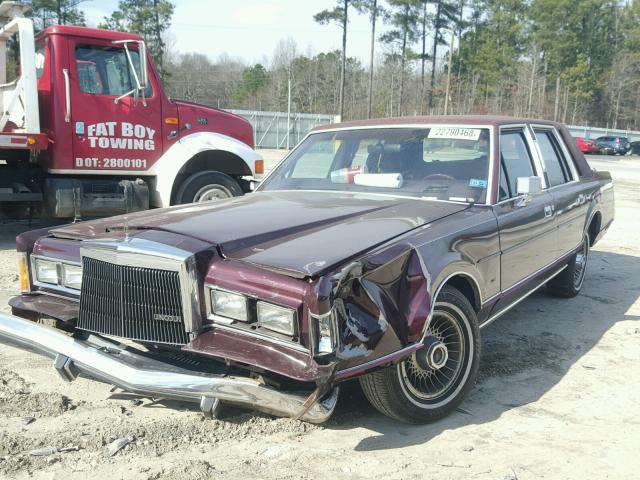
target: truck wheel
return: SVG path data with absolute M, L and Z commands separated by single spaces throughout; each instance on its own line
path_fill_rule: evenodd
M 241 196 L 243 192 L 238 183 L 233 179 L 224 173 L 212 171 L 203 171 L 192 175 L 184 180 L 177 191 L 175 203 L 180 204 L 221 200 L 235 196 Z
M 565 269 L 559 274 L 547 283 L 547 291 L 552 295 L 565 298 L 571 298 L 576 296 L 580 291 L 582 287 L 587 267 L 589 252 L 589 248 L 590 244 L 588 235 L 585 233 L 580 248 L 572 258 Z
M 436 302 L 432 319 L 423 342 L 424 346 L 405 360 L 397 364 L 361 377 L 360 382 L 366 397 L 377 410 L 385 415 L 407 423 L 424 423 L 437 420 L 447 415 L 459 405 L 475 383 L 479 366 L 480 350 L 480 335 L 475 312 L 467 298 L 455 288 L 445 286 L 441 291 Z

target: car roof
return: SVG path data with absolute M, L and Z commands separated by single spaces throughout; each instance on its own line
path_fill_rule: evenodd
M 402 117 L 380 118 L 364 120 L 356 120 L 318 126 L 310 130 L 313 132 L 343 129 L 369 127 L 380 127 L 410 125 L 413 126 L 435 124 L 461 124 L 481 126 L 497 126 L 515 124 L 525 124 L 529 123 L 546 125 L 560 127 L 559 123 L 546 120 L 526 118 L 521 118 L 505 116 L 475 115 L 449 115 L 447 116 L 412 116 Z

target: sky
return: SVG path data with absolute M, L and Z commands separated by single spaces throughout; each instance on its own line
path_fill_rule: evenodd
M 203 53 L 214 59 L 224 53 L 248 63 L 267 63 L 279 41 L 289 37 L 293 39 L 302 53 L 316 53 L 341 48 L 341 28 L 333 25 L 320 25 L 313 20 L 313 15 L 322 10 L 335 7 L 335 0 L 173 0 L 175 9 L 170 33 L 175 47 L 180 53 L 193 52 Z M 364 15 L 357 15 L 353 9 L 348 31 L 347 55 L 360 59 L 365 66 L 369 64 L 370 33 L 369 18 Z M 84 11 L 89 26 L 96 26 L 117 7 L 117 0 L 90 0 L 80 5 Z M 383 30 L 382 26 L 377 25 L 377 30 Z

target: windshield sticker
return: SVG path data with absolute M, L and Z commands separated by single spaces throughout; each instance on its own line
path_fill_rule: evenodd
M 483 188 L 481 189 L 487 188 L 487 182 L 486 180 L 471 178 L 469 181 L 469 186 L 475 188 Z
M 455 127 L 434 127 L 429 131 L 428 138 L 433 139 L 456 139 L 476 141 L 479 139 L 482 129 L 465 128 Z

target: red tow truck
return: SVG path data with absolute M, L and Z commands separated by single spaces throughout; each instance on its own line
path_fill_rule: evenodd
M 210 107 L 172 99 L 167 96 L 142 38 L 134 34 L 72 26 L 52 26 L 34 36 L 32 21 L 22 15 L 30 6 L 18 2 L 4 1 L 0 7 L 0 202 L 25 202 L 42 206 L 46 215 L 59 218 L 108 215 L 170 205 L 213 200 L 243 194 L 251 189 L 251 182 L 263 174 L 263 161 L 254 148 L 253 128 L 244 118 Z M 7 83 L 7 41 L 13 37 L 19 44 L 20 69 L 17 79 Z

